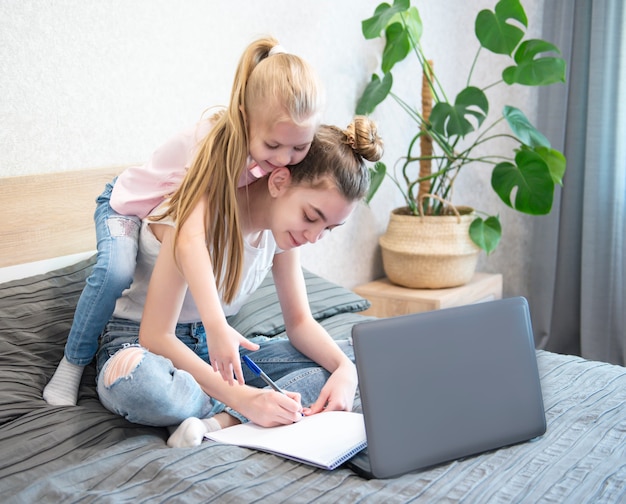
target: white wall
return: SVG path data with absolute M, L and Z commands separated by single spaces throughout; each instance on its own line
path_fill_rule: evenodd
M 350 122 L 357 98 L 377 65 L 380 44 L 364 41 L 359 22 L 372 14 L 380 0 L 240 0 L 236 2 L 225 0 L 0 0 L 0 177 L 140 163 L 168 136 L 193 123 L 206 107 L 227 102 L 236 63 L 244 47 L 258 35 L 273 34 L 287 49 L 304 57 L 317 68 L 326 86 L 328 99 L 325 122 L 346 126 Z M 304 266 L 349 288 L 383 275 L 377 239 L 386 227 L 389 210 L 402 204 L 392 185 L 387 183 L 369 207 L 361 204 L 348 224 L 315 246 L 303 249 Z M 450 96 L 462 88 L 477 46 L 471 28 L 477 10 L 495 5 L 492 0 L 418 0 L 425 28 L 423 45 L 434 60 L 439 78 L 451 86 Z M 493 256 L 480 258 L 479 270 L 504 273 L 506 295 L 527 294 L 528 240 L 532 219 L 520 217 L 485 192 L 489 173 L 477 173 L 458 184 L 455 201 L 501 214 L 504 227 L 504 240 Z M 381 106 L 374 115 L 386 144 L 385 162 L 391 166 L 402 153 L 413 128 L 393 102 Z M 504 86 L 492 108 L 497 114 L 505 102 L 518 105 L 534 117 L 534 93 L 517 90 L 511 98 Z M 396 76 L 405 75 L 403 96 L 418 86 L 420 77 L 411 61 Z M 536 18 L 544 0 L 524 1 L 535 34 L 542 28 Z

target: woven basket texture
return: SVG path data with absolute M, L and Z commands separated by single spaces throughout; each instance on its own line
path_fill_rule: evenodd
M 392 212 L 387 232 L 380 238 L 384 271 L 391 282 L 410 288 L 445 288 L 463 285 L 470 281 L 475 271 L 480 250 L 469 238 L 469 227 L 475 216 L 471 214 L 456 216 L 428 216 L 418 217 L 399 214 Z

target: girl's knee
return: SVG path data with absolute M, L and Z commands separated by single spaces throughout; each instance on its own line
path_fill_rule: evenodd
M 129 346 L 120 350 L 108 359 L 98 378 L 98 394 L 103 405 L 108 409 L 134 423 L 157 426 L 174 425 L 189 417 L 203 418 L 209 416 L 213 407 L 212 399 L 204 393 L 190 373 L 174 368 L 170 360 L 152 353 L 140 346 Z
M 135 271 L 136 261 L 135 257 L 130 256 L 121 260 L 114 260 L 115 264 L 111 265 L 108 273 L 107 281 L 108 287 L 111 292 L 118 293 L 118 297 L 122 295 L 120 294 L 131 285 Z
M 111 357 L 105 366 L 102 379 L 104 387 L 111 387 L 117 381 L 121 379 L 126 379 L 130 378 L 145 356 L 145 349 L 137 346 L 132 346 L 120 350 Z

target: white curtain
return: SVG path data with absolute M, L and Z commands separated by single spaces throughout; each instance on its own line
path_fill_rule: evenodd
M 589 359 L 626 365 L 625 289 L 626 205 L 626 11 L 623 0 L 581 0 L 559 1 L 545 0 L 544 37 L 560 46 L 569 64 L 567 84 L 547 88 L 541 92 L 538 125 L 552 141 L 554 147 L 562 149 L 568 159 L 563 189 L 550 215 L 535 221 L 533 247 L 531 289 L 529 297 L 537 346 L 561 353 L 577 354 Z

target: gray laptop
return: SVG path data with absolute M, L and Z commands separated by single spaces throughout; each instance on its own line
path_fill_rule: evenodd
M 520 296 L 441 310 L 363 322 L 354 326 L 352 332 L 368 445 L 367 449 L 349 461 L 349 467 L 366 478 L 387 478 L 490 450 L 525 441 L 543 434 L 547 428 L 527 301 Z

